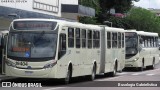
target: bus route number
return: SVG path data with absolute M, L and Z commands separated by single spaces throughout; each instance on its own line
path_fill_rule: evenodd
M 16 64 L 17 65 L 24 66 L 28 66 L 28 62 L 21 61 L 17 61 Z

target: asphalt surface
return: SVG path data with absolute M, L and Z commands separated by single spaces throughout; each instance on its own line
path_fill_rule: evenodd
M 72 82 L 70 84 L 66 85 L 63 83 L 63 80 L 47 79 L 30 79 L 20 78 L 5 80 L 0 83 L 0 85 L 1 85 L 7 82 L 12 84 L 12 87 L 0 87 L 0 90 L 39 90 L 78 90 L 117 90 L 156 90 L 160 90 L 160 63 L 158 64 L 157 64 L 154 70 L 150 69 L 147 69 L 143 71 L 142 72 L 132 68 L 129 68 L 125 70 L 121 73 L 116 73 L 118 74 L 114 77 L 112 77 L 101 75 L 96 76 L 96 77 L 95 81 L 89 81 L 88 77 L 83 77 L 73 78 Z M 24 86 L 27 85 L 26 87 Z M 29 88 L 27 87 L 30 86 Z M 33 87 L 34 86 L 36 87 Z

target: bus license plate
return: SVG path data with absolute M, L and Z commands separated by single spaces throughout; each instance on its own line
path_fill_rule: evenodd
M 33 71 L 25 71 L 25 74 L 29 75 L 33 74 Z

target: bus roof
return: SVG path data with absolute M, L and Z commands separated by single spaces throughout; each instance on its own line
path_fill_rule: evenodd
M 61 22 L 65 22 L 65 20 L 52 19 L 48 19 L 40 18 L 24 18 L 22 19 L 15 19 L 12 21 L 32 21 L 30 20 L 37 21 L 50 21 Z M 70 22 L 72 21 L 68 21 L 66 22 Z
M 124 32 L 126 31 L 122 28 L 109 27 L 105 27 L 105 28 L 107 31 L 116 32 Z
M 30 20 L 35 21 L 50 21 L 57 22 L 59 25 L 73 27 L 78 27 L 76 26 L 81 27 L 83 28 L 81 29 L 85 28 L 83 29 L 90 29 L 97 30 L 101 30 L 101 26 L 100 28 L 98 25 L 84 24 L 78 22 L 74 22 L 62 20 L 52 19 L 41 19 L 37 18 L 39 19 L 35 18 L 30 18 L 28 19 L 16 19 L 12 22 L 17 21 L 32 21 Z
M 141 31 L 131 30 L 125 30 L 125 32 L 134 32 L 138 34 L 138 35 L 149 36 L 158 36 L 158 33 L 150 32 Z
M 33 20 L 34 21 L 53 21 L 58 23 L 59 25 L 73 27 L 77 27 L 77 26 L 82 28 L 83 30 L 83 28 L 86 29 L 90 30 L 88 29 L 95 30 L 101 30 L 105 27 L 106 32 L 107 31 L 110 31 L 115 32 L 113 31 L 118 32 L 124 32 L 124 29 L 120 28 L 117 28 L 105 26 L 99 25 L 85 24 L 77 22 L 66 21 L 64 20 L 50 19 L 43 19 L 39 18 L 41 19 L 37 18 L 31 18 L 27 19 L 16 19 L 12 22 L 17 21 L 29 21 Z

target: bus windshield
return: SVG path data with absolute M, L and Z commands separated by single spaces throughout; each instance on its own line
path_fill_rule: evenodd
M 126 49 L 126 54 L 129 55 L 134 55 L 138 53 L 138 37 L 136 33 L 128 32 L 125 33 Z
M 8 47 L 8 57 L 25 58 L 39 58 L 37 59 L 46 58 L 52 58 L 52 60 L 55 56 L 56 51 L 57 35 L 58 34 L 49 33 L 42 31 L 40 32 L 13 32 L 9 34 Z M 27 59 L 30 60 L 32 59 Z

